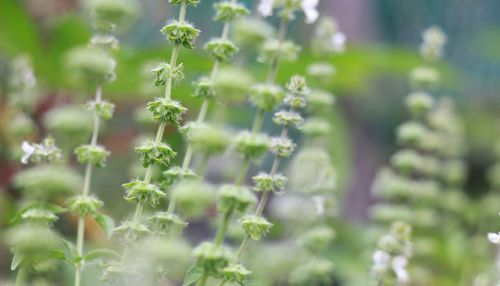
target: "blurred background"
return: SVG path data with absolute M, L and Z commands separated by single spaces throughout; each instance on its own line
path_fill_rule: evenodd
M 328 115 L 334 127 L 330 150 L 338 175 L 339 184 L 338 197 L 344 239 L 363 240 L 356 235 L 356 230 L 365 228 L 370 223 L 369 208 L 376 201 L 370 194 L 371 185 L 378 170 L 389 162 L 390 155 L 396 150 L 394 129 L 409 116 L 402 106 L 405 96 L 409 93 L 408 72 L 421 62 L 418 50 L 422 31 L 432 25 L 439 25 L 448 36 L 444 59 L 438 66 L 443 76 L 442 84 L 435 94 L 439 97 L 448 96 L 455 99 L 458 112 L 465 125 L 467 145 L 466 159 L 470 167 L 465 189 L 470 199 L 479 200 L 489 192 L 485 172 L 494 161 L 492 154 L 493 142 L 499 137 L 500 87 L 500 2 L 496 0 L 322 0 L 320 14 L 336 17 L 341 30 L 347 35 L 347 51 L 332 58 L 331 62 L 336 68 L 336 75 L 327 86 L 337 97 L 337 104 Z M 74 88 L 68 80 L 63 65 L 64 53 L 73 47 L 87 43 L 92 31 L 87 17 L 76 0 L 2 0 L 0 7 L 0 230 L 9 224 L 19 193 L 12 185 L 11 179 L 22 166 L 12 159 L 12 138 L 9 132 L 13 119 L 6 100 L 9 65 L 16 57 L 23 56 L 32 64 L 37 82 L 31 104 L 37 131 L 32 140 L 51 133 L 58 139 L 53 131 L 71 127 L 57 126 L 50 119 L 57 107 L 72 103 L 84 102 L 91 94 Z M 116 117 L 105 126 L 103 142 L 112 153 L 106 172 L 96 172 L 94 181 L 100 197 L 105 203 L 106 212 L 122 217 L 128 213 L 129 206 L 122 198 L 121 184 L 130 178 L 130 166 L 137 165 L 137 156 L 129 151 L 134 147 L 134 139 L 145 127 L 154 130 L 152 126 L 137 123 L 137 109 L 144 106 L 151 93 L 145 90 L 144 65 L 167 57 L 170 53 L 168 45 L 159 30 L 174 14 L 166 0 L 145 0 L 141 2 L 142 11 L 136 21 L 120 33 L 121 48 L 117 53 L 117 80 L 104 88 L 105 96 L 117 105 Z M 190 82 L 211 69 L 211 62 L 201 48 L 204 42 L 219 33 L 221 27 L 212 21 L 212 1 L 202 0 L 198 8 L 189 10 L 188 18 L 202 31 L 197 48 L 182 55 L 187 78 L 175 94 L 190 110 L 197 110 L 200 102 L 191 98 Z M 302 18 L 292 24 L 289 36 L 304 47 L 298 62 L 283 65 L 278 81 L 285 82 L 292 74 L 303 73 L 314 58 L 308 47 L 313 26 L 304 25 Z M 363 242 L 348 246 L 341 243 L 332 249 L 332 256 L 344 257 L 345 263 L 340 262 L 340 269 L 345 264 L 356 264 L 356 257 L 364 255 Z M 235 107 L 229 109 L 227 116 L 235 126 L 246 127 L 255 112 L 248 108 Z M 0 247 L 0 277 L 9 275 L 9 250 Z M 175 150 L 182 150 L 182 137 L 173 129 L 166 133 Z M 357 271 L 368 273 L 368 266 L 357 265 L 339 276 L 356 276 Z M 65 139 L 69 147 L 81 143 L 82 134 L 75 133 Z M 70 125 L 84 124 L 82 119 L 69 112 L 65 116 L 74 122 Z M 249 67 L 257 72 L 266 68 L 256 62 Z M 271 120 L 267 120 L 265 130 L 273 130 Z M 245 1 L 248 7 L 252 7 L 252 1 Z M 196 116 L 188 112 L 187 117 Z M 217 114 L 210 115 L 217 120 Z

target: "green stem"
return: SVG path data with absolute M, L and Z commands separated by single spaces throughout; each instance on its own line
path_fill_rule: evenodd
M 85 232 L 85 218 L 80 216 L 78 221 L 77 232 L 77 240 L 76 244 L 77 252 L 79 257 L 83 257 L 84 234 Z M 81 195 L 86 198 L 90 193 L 90 189 L 93 169 L 92 165 L 89 161 L 86 165 L 83 189 Z M 90 141 L 90 145 L 94 147 L 97 145 L 98 138 L 100 126 L 100 118 L 96 111 L 94 112 L 93 119 L 93 129 L 92 136 Z M 74 286 L 81 286 L 81 274 L 84 262 L 83 258 L 79 263 L 75 265 L 75 275 Z M 96 89 L 95 100 L 96 104 L 102 101 L 102 85 L 99 83 Z
M 229 224 L 230 224 L 232 215 L 234 211 L 233 209 L 229 209 L 228 211 L 223 214 L 223 217 L 218 230 L 215 237 L 214 242 L 215 246 L 219 246 L 223 243 Z
M 22 266 L 18 269 L 18 271 L 16 277 L 14 286 L 26 286 L 26 267 Z
M 204 155 L 202 158 L 200 163 L 196 172 L 199 176 L 204 177 L 206 173 L 208 165 L 209 159 L 210 157 L 208 155 Z
M 276 80 L 277 71 L 278 71 L 281 60 L 279 53 L 272 59 L 271 64 L 271 66 L 268 74 L 267 81 L 270 84 L 274 84 Z M 281 18 L 278 35 L 279 50 L 281 50 L 286 37 L 289 22 L 286 16 Z

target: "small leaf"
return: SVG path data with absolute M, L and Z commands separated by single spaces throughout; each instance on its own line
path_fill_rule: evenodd
M 78 253 L 78 251 L 75 245 L 71 242 L 63 239 L 62 242 L 64 243 L 65 247 L 64 256 L 65 260 L 73 264 L 78 262 L 82 259 L 81 258 Z
M 115 227 L 115 225 L 114 220 L 110 217 L 106 215 L 101 214 L 97 214 L 94 218 L 98 224 L 99 224 L 106 234 L 106 237 L 109 239 L 111 236 Z
M 101 258 L 105 257 L 114 256 L 119 257 L 119 254 L 112 250 L 103 248 L 101 249 L 95 249 L 88 252 L 83 256 L 83 259 L 86 261 L 90 261 Z
M 188 270 L 184 279 L 183 286 L 189 286 L 195 283 L 200 280 L 204 273 L 204 272 L 202 268 L 195 265 L 196 266 L 193 266 Z
M 14 271 L 22 262 L 25 258 L 25 255 L 17 253 L 15 253 L 11 263 L 11 271 Z

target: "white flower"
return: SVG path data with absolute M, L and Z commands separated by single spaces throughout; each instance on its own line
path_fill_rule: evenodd
M 494 244 L 500 244 L 500 233 L 488 233 L 487 236 L 489 241 Z
M 407 258 L 403 256 L 398 256 L 392 259 L 392 266 L 393 270 L 395 273 L 399 282 L 404 283 L 410 282 L 409 281 L 409 276 L 407 270 L 406 272 L 406 267 L 408 262 Z
M 274 0 L 260 0 L 260 2 L 257 9 L 262 16 L 265 17 L 271 16 L 273 12 L 273 8 Z
M 373 254 L 372 256 L 373 262 L 375 266 L 384 266 L 384 267 L 388 265 L 390 260 L 390 256 L 387 252 L 380 250 L 376 250 Z
M 306 17 L 306 20 L 305 20 L 307 24 L 311 24 L 315 22 L 319 17 L 319 13 L 317 9 L 317 6 L 319 2 L 319 0 L 303 0 L 301 4 L 304 13 Z
M 345 50 L 346 37 L 344 33 L 340 32 L 336 32 L 332 37 L 332 43 L 334 51 L 340 53 L 344 52 Z
M 35 147 L 31 144 L 26 141 L 23 141 L 22 146 L 23 153 L 24 153 L 21 159 L 21 163 L 23 164 L 27 164 L 31 156 L 35 151 Z

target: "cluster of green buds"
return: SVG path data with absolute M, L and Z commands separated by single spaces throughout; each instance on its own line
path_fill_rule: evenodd
M 373 274 L 376 278 L 378 285 L 408 285 L 410 281 L 410 277 L 407 270 L 408 262 L 412 255 L 412 248 L 411 235 L 412 229 L 408 224 L 400 221 L 397 221 L 392 224 L 390 232 L 380 238 L 377 245 L 377 249 L 372 256 L 373 263 L 371 268 Z

